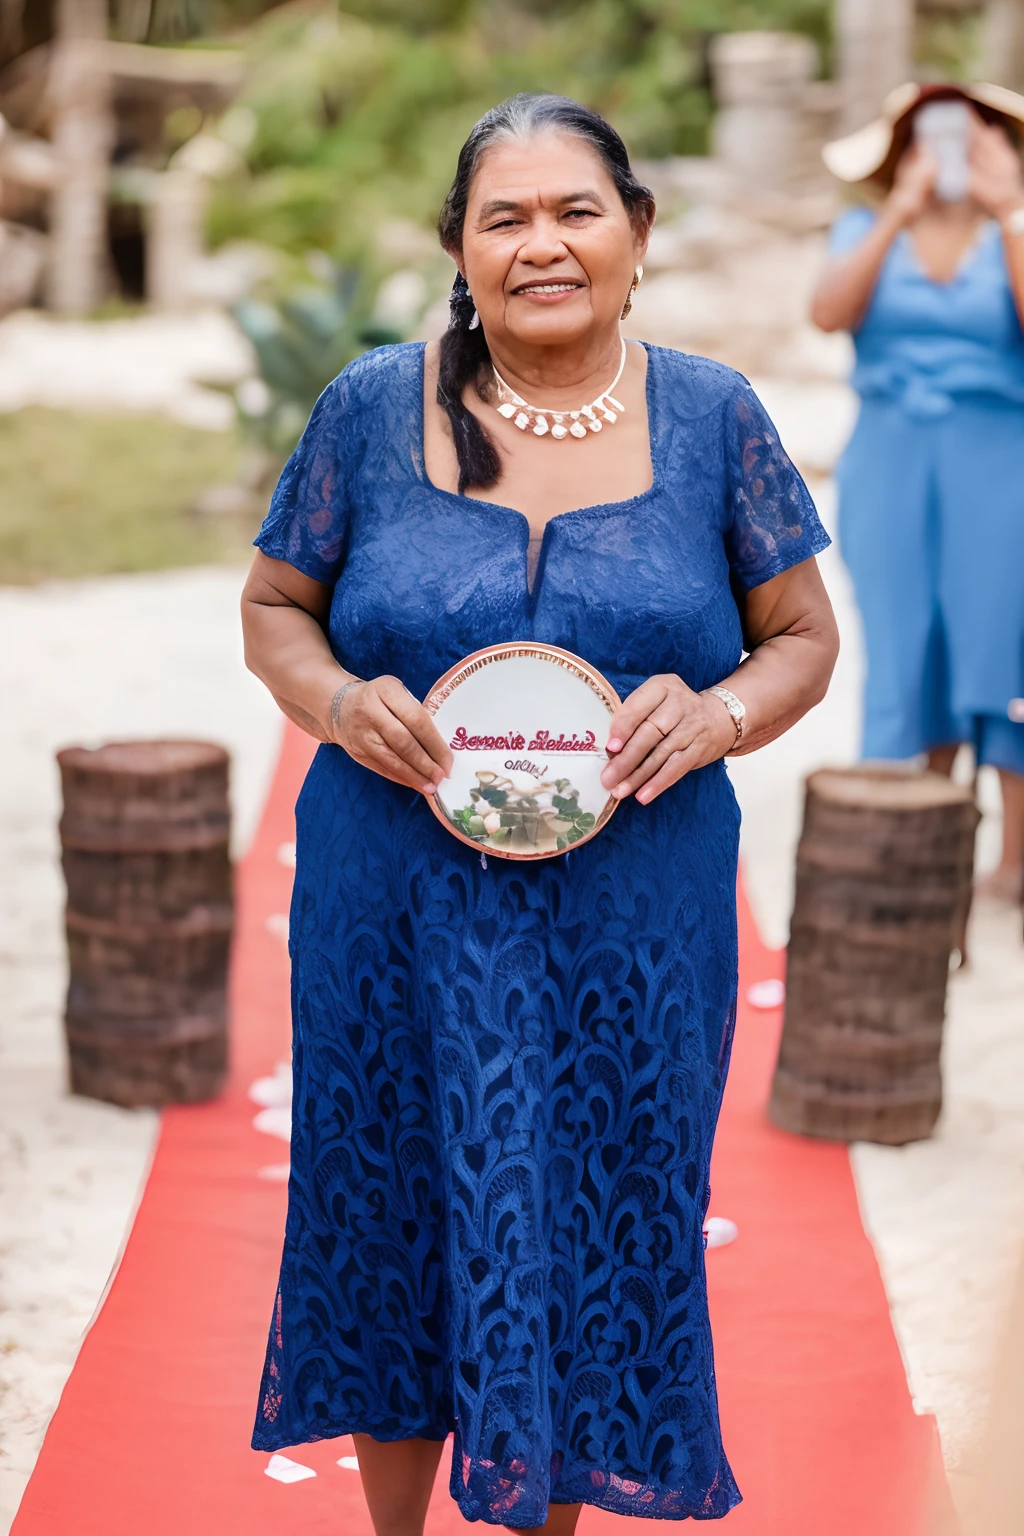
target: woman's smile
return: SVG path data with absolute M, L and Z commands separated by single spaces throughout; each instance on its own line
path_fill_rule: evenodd
M 549 304 L 561 302 L 583 290 L 585 284 L 575 281 L 553 282 L 538 282 L 523 283 L 513 289 L 510 296 L 514 298 L 525 298 L 535 303 Z

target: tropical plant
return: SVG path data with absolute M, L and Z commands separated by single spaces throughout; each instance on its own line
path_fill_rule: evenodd
M 344 10 L 332 0 L 294 0 L 271 8 L 245 32 L 246 85 L 218 128 L 239 154 L 242 172 L 217 187 L 210 218 L 213 243 L 239 238 L 261 240 L 291 254 L 293 266 L 313 252 L 336 263 L 337 276 L 313 290 L 304 279 L 288 298 L 245 301 L 235 313 L 257 351 L 266 391 L 248 391 L 266 411 L 243 413 L 251 439 L 278 455 L 290 447 L 322 387 L 370 338 L 366 297 L 386 273 L 411 259 L 382 249 L 382 229 L 431 230 L 460 146 L 471 124 L 493 103 L 519 90 L 560 90 L 598 107 L 620 128 L 634 152 L 649 156 L 703 151 L 711 107 L 705 65 L 707 38 L 724 28 L 771 25 L 802 29 L 827 44 L 830 0 L 501 0 L 347 0 Z M 422 253 L 413 260 L 435 294 L 450 280 L 450 267 L 439 255 L 434 270 Z M 232 0 L 237 8 L 261 6 L 261 0 Z M 201 0 L 174 0 L 180 9 Z
M 277 462 L 287 456 L 301 432 L 319 395 L 346 364 L 368 347 L 402 339 L 397 334 L 369 325 L 361 299 L 362 279 L 354 269 L 337 269 L 321 260 L 321 283 L 305 283 L 281 299 L 246 298 L 234 305 L 233 314 L 252 345 L 257 359 L 260 382 L 255 389 L 251 380 L 234 391 L 240 417 L 249 440 Z
M 212 216 L 213 238 L 256 237 L 293 251 L 317 247 L 348 261 L 367 261 L 375 226 L 396 216 L 430 226 L 442 198 L 460 145 L 473 121 L 489 106 L 518 90 L 564 91 L 599 108 L 618 126 L 635 154 L 652 157 L 705 151 L 711 106 L 706 67 L 707 39 L 716 31 L 752 26 L 779 26 L 806 31 L 827 47 L 831 0 L 506 0 L 499 6 L 492 0 L 348 0 L 344 11 L 330 0 L 301 0 L 272 10 L 249 31 L 247 83 L 224 128 L 246 159 L 246 174 L 220 188 Z

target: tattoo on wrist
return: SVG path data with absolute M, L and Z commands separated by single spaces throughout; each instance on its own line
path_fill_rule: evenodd
M 332 729 L 336 731 L 339 724 L 340 707 L 344 697 L 349 690 L 363 684 L 363 679 L 352 679 L 337 690 L 332 699 L 330 710 L 330 717 Z

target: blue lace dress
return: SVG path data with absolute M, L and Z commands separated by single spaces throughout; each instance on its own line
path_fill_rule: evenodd
M 293 1163 L 284 1251 L 253 1445 L 270 1450 L 360 1430 L 382 1441 L 455 1434 L 451 1492 L 467 1519 L 524 1528 L 544 1522 L 548 1503 L 589 1502 L 627 1516 L 722 1517 L 740 1498 L 720 1440 L 702 1244 L 712 1142 L 730 1050 L 736 991 L 735 887 L 739 814 L 723 762 L 691 774 L 647 807 L 627 801 L 601 835 L 568 856 L 528 865 L 481 857 L 448 834 L 419 796 L 361 767 L 336 746 L 321 746 L 299 797 L 291 938 L 294 1022 Z M 568 512 L 547 524 L 532 594 L 526 581 L 528 522 L 519 512 L 434 488 L 423 469 L 422 346 L 373 351 L 349 367 L 323 394 L 275 495 L 258 547 L 333 588 L 329 633 L 336 656 L 357 675 L 397 674 L 418 698 L 459 658 L 487 644 L 530 637 L 570 649 L 603 670 L 623 697 L 653 673 L 676 672 L 697 690 L 728 676 L 742 653 L 735 590 L 752 589 L 828 544 L 808 495 L 749 385 L 736 373 L 710 362 L 651 347 L 646 379 L 654 485 L 631 500 Z

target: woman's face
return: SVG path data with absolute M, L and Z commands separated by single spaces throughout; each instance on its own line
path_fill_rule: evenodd
M 647 244 L 647 232 L 637 235 L 612 180 L 597 152 L 575 135 L 553 132 L 492 146 L 481 159 L 471 185 L 460 262 L 486 335 L 498 343 L 504 338 L 529 346 L 569 345 L 616 324 Z

